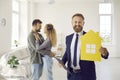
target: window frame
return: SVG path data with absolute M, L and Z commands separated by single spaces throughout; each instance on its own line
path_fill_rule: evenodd
M 86 53 L 91 54 L 95 54 L 96 52 L 96 44 L 86 44 Z
M 12 31 L 11 44 L 11 49 L 16 48 L 18 47 L 20 40 L 19 42 L 20 38 L 20 2 L 17 0 L 12 0 Z M 14 34 L 12 33 L 14 33 L 13 30 L 13 14 L 19 15 L 18 16 L 18 36 L 17 34 L 18 38 L 17 40 L 15 39 L 13 39 Z M 18 11 L 15 11 L 13 8 L 13 1 L 16 1 L 18 4 L 18 9 L 19 7 Z
M 112 40 L 113 35 L 112 34 L 113 32 L 112 32 L 112 27 L 113 27 L 113 13 L 112 13 L 113 8 L 112 8 L 112 3 L 111 2 L 108 2 L 108 3 L 99 3 L 99 7 L 100 7 L 100 4 L 111 4 L 111 13 L 106 13 L 106 14 L 103 14 L 99 12 L 99 22 L 102 23 L 100 22 L 100 18 L 101 16 L 110 16 L 111 17 L 111 21 L 110 22 L 112 23 L 110 24 L 111 25 L 111 30 L 110 30 L 110 38 L 108 42 L 107 41 L 104 41 L 105 38 L 102 37 L 103 41 L 102 40 L 103 44 L 107 44 L 107 45 L 112 44 L 113 40 Z M 101 28 L 101 24 L 100 24 L 100 28 Z M 100 35 L 101 35 L 101 31 L 100 31 Z M 100 9 L 100 8 L 99 8 Z M 100 29 L 101 30 L 101 29 Z

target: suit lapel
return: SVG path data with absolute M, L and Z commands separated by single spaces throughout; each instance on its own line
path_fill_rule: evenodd
M 68 54 L 68 58 L 70 61 L 71 63 L 71 44 L 73 37 L 74 33 L 70 35 L 69 34 L 67 41 L 69 42 L 67 42 Z M 83 35 L 86 34 L 85 30 L 84 32 L 83 30 Z
M 70 35 L 67 37 L 67 48 L 68 52 L 67 50 L 68 54 L 68 60 L 70 61 L 68 61 L 71 66 L 71 44 L 74 33 Z

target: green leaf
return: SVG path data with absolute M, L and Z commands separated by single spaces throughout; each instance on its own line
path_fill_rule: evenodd
M 11 68 L 17 68 L 17 66 L 15 66 L 19 64 L 19 59 L 18 61 L 16 56 L 11 56 L 11 57 L 8 61 L 7 63 L 9 64 Z

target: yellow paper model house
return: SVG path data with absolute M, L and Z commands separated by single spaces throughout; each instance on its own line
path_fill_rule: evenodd
M 101 55 L 99 51 L 99 50 L 101 46 L 101 42 L 102 38 L 99 36 L 98 32 L 95 32 L 91 30 L 89 31 L 84 35 L 80 38 L 81 42 L 81 51 L 80 49 L 81 53 L 81 58 L 80 56 L 81 60 L 97 61 L 101 61 Z

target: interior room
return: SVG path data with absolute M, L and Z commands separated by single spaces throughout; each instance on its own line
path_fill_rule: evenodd
M 54 47 L 52 47 L 52 51 L 54 51 L 59 59 L 62 59 L 66 49 L 66 36 L 71 34 L 74 33 L 71 22 L 72 22 L 72 16 L 76 13 L 80 13 L 84 15 L 85 19 L 85 23 L 83 29 L 83 30 L 87 32 L 91 30 L 96 31 L 94 32 L 98 33 L 101 38 L 101 44 L 102 46 L 107 48 L 109 55 L 108 59 L 103 59 L 102 57 L 101 61 L 94 61 L 96 66 L 96 73 L 97 79 L 95 80 L 119 80 L 120 78 L 119 74 L 120 74 L 119 70 L 120 68 L 120 37 L 119 35 L 120 31 L 120 0 L 0 0 L 0 37 L 1 35 L 0 42 L 0 80 L 31 80 L 31 72 L 30 53 L 29 53 L 27 40 L 28 36 L 32 29 L 32 23 L 34 19 L 40 19 L 42 22 L 42 26 L 40 34 L 42 34 L 45 39 L 46 37 L 44 30 L 45 24 L 49 23 L 53 24 L 57 34 L 57 45 Z M 64 68 L 59 66 L 58 62 L 55 58 L 51 58 L 53 59 L 53 68 L 52 66 L 53 78 L 55 80 L 67 80 L 67 72 Z M 16 69 L 12 69 L 8 63 L 8 62 L 12 56 L 17 57 L 14 59 L 18 59 L 19 64 L 18 64 Z M 46 77 L 44 67 L 43 69 L 42 78 L 41 76 L 40 80 L 46 80 Z

